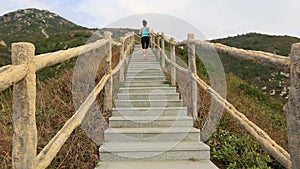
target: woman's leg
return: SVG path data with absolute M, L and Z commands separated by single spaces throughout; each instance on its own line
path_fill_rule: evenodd
M 142 37 L 141 39 L 142 49 L 144 58 L 146 58 L 146 43 L 145 39 L 146 41 L 145 37 Z
M 146 56 L 145 56 L 147 60 L 148 58 L 148 53 L 149 41 L 150 41 L 149 37 L 146 37 L 145 40 L 145 45 L 146 51 L 145 52 Z

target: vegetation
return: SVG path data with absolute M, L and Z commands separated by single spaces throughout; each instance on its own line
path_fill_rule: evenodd
M 280 55 L 287 56 L 290 54 L 291 46 L 293 43 L 300 42 L 300 38 L 287 36 L 278 36 L 268 35 L 257 33 L 246 33 L 248 34 L 239 35 L 232 37 L 225 38 L 213 40 L 211 42 L 217 43 L 221 43 L 226 45 L 235 47 L 249 50 L 253 50 L 264 51 L 277 54 Z
M 285 114 L 282 109 L 286 101 L 284 97 L 278 95 L 270 96 L 269 91 L 274 89 L 278 92 L 289 86 L 288 77 L 273 69 L 250 62 L 237 59 L 227 55 L 220 55 L 226 74 L 228 99 L 240 111 L 265 131 L 280 145 L 287 149 L 287 143 Z M 0 36 L 7 46 L 0 46 L 0 66 L 10 63 L 10 49 L 11 43 L 19 41 L 27 41 L 35 44 L 37 54 L 55 51 L 85 44 L 95 30 L 92 30 L 78 26 L 50 12 L 31 9 L 32 12 L 17 11 L 0 17 Z M 71 99 L 72 69 L 77 59 L 72 60 L 44 69 L 38 73 L 37 92 L 37 109 L 36 113 L 39 145 L 38 152 L 42 149 L 73 113 L 75 109 Z M 225 113 L 220 125 L 207 143 L 211 146 L 212 160 L 221 168 L 283 168 L 236 123 L 232 119 Z M 88 137 L 82 129 L 78 128 L 73 133 L 51 164 L 50 168 L 91 168 L 99 161 L 98 152 L 98 146 Z M 241 48 L 266 51 L 288 56 L 291 43 L 300 42 L 298 38 L 283 36 L 273 36 L 252 33 L 228 38 L 213 40 L 213 41 Z M 12 124 L 12 91 L 8 89 L 0 94 L 0 162 L 2 168 L 11 168 Z M 205 118 L 210 99 L 207 93 L 201 90 L 201 109 L 198 116 Z M 197 57 L 197 69 L 200 77 L 209 82 L 209 78 L 201 60 Z M 105 30 L 113 31 L 113 38 L 117 39 L 131 29 L 101 29 L 99 39 Z M 175 53 L 187 62 L 187 53 L 185 49 L 177 48 Z M 97 100 L 101 103 L 102 93 Z M 201 127 L 203 120 L 199 120 L 199 127 Z M 42 33 L 43 28 L 49 37 Z M 24 23 L 29 26 L 22 27 Z M 168 43 L 165 50 L 169 48 Z M 15 15 L 19 18 L 14 19 Z
M 289 77 L 274 69 L 251 62 L 238 59 L 228 55 L 223 54 L 219 55 L 225 69 L 227 86 L 227 100 L 235 106 L 238 110 L 246 115 L 249 119 L 260 127 L 267 133 L 280 145 L 287 150 L 287 143 L 286 120 L 285 113 L 282 109 L 286 102 L 286 98 L 287 94 L 281 96 L 279 93 L 282 89 L 289 86 Z M 211 148 L 211 159 L 221 168 L 284 168 L 264 150 L 246 131 L 225 112 L 219 126 L 207 143 Z M 252 50 L 259 50 L 269 52 L 276 48 L 278 54 L 287 55 L 291 44 L 300 40 L 299 38 L 289 37 L 272 36 L 253 33 L 242 35 L 236 37 L 214 40 L 211 42 L 217 42 L 236 47 Z M 209 110 L 211 97 L 204 90 L 200 90 L 200 105 L 201 109 L 199 113 L 199 120 L 197 126 L 201 128 Z M 199 57 L 196 59 L 198 75 L 209 84 L 209 77 L 205 68 Z M 187 63 L 187 49 L 176 48 L 176 54 Z M 269 91 L 275 89 L 278 95 L 270 95 Z M 202 52 L 202 56 L 209 53 Z M 252 46 L 250 41 L 255 41 Z
M 236 58 L 228 55 L 220 54 L 220 57 L 223 63 L 226 73 L 232 73 L 256 88 L 260 90 L 264 93 L 273 95 L 278 99 L 287 100 L 290 85 L 289 74 L 284 73 L 272 68 L 263 66 L 253 62 L 245 61 Z M 239 35 L 235 37 L 231 37 L 222 39 L 212 40 L 212 42 L 216 42 L 235 47 L 239 48 L 269 52 L 274 53 L 285 56 L 288 56 L 290 52 L 291 46 L 293 43 L 300 42 L 300 38 L 285 36 L 274 36 L 255 33 L 251 33 L 243 35 Z
M 10 45 L 12 42 L 25 41 L 34 43 L 36 50 L 36 54 L 46 53 L 69 48 L 85 44 L 96 30 L 84 28 L 71 23 L 60 17 L 47 11 L 43 11 L 31 9 L 23 16 L 24 10 L 22 10 L 5 15 L 7 21 L 4 23 L 4 16 L 0 18 L 0 37 L 6 42 L 7 47 L 0 45 L 0 58 L 2 66 L 10 63 Z M 75 110 L 72 98 L 72 76 L 74 64 L 76 63 L 76 58 L 44 69 L 37 73 L 37 91 L 36 118 L 38 133 L 38 151 L 39 153 L 42 149 L 64 124 L 73 114 Z M 48 168 L 89 168 L 93 167 L 99 162 L 98 145 L 89 137 L 88 137 L 83 129 L 80 127 L 75 130 L 54 159 Z M 11 163 L 12 137 L 13 133 L 12 126 L 13 121 L 12 114 L 12 89 L 10 88 L 0 93 L 0 160 L 1 168 L 12 168 Z M 53 31 L 45 29 L 49 37 L 47 38 L 41 33 L 41 29 L 36 25 L 32 27 L 27 27 L 20 30 L 16 30 L 18 23 L 14 20 L 12 16 L 18 16 L 20 21 L 24 20 L 30 23 L 40 23 L 38 18 L 44 18 Z M 99 36 L 93 37 L 94 40 L 104 37 L 100 35 L 105 31 L 112 31 L 115 33 L 114 38 L 118 40 L 118 36 L 122 36 L 131 29 L 102 29 Z M 118 59 L 118 48 L 113 48 L 113 67 Z M 103 65 L 99 65 L 99 72 L 97 79 L 98 81 L 104 70 Z M 99 114 L 95 115 L 94 112 L 90 110 L 88 117 L 98 118 Z M 10 31 L 15 32 L 13 36 L 1 36 Z M 103 94 L 100 94 L 98 98 L 99 105 L 101 106 Z M 97 139 L 101 139 L 102 135 L 100 131 Z M 36 34 L 25 34 L 29 32 L 39 32 Z M 99 126 L 98 130 L 102 131 L 103 126 Z M 55 21 L 48 21 L 47 19 L 54 19 Z M 34 14 L 28 15 L 32 11 Z M 40 25 L 45 27 L 45 23 Z M 47 18 L 51 15 L 54 17 Z

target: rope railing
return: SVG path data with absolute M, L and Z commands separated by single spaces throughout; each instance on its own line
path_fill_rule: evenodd
M 22 65 L 18 65 L 14 66 L 10 65 L 6 67 L 3 69 L 2 70 L 0 74 L 0 92 L 6 89 L 15 83 L 19 82 L 21 80 L 27 75 L 28 71 L 28 69 L 26 65 L 24 64 Z
M 41 54 L 34 57 L 34 45 L 24 42 L 12 44 L 12 61 L 13 65 L 8 65 L 0 68 L 0 91 L 2 91 L 13 85 L 13 97 L 14 95 L 13 113 L 14 119 L 13 124 L 14 128 L 13 143 L 12 164 L 13 168 L 24 168 L 33 169 L 38 168 L 40 169 L 45 168 L 49 165 L 71 134 L 81 123 L 85 117 L 90 107 L 95 101 L 98 94 L 105 88 L 104 111 L 112 111 L 112 76 L 119 72 L 120 78 L 125 76 L 125 68 L 127 67 L 130 54 L 133 50 L 134 42 L 134 33 L 128 33 L 123 37 L 119 38 L 121 42 L 116 42 L 112 40 L 110 32 L 105 32 L 105 38 L 92 43 L 66 50 L 63 50 L 51 53 Z M 102 47 L 107 45 L 109 52 L 103 52 L 106 57 L 106 69 L 105 74 L 72 117 L 66 121 L 64 125 L 41 151 L 37 156 L 37 131 L 35 117 L 36 80 L 36 72 L 42 69 L 68 60 L 83 54 L 87 54 L 91 52 L 97 52 L 97 49 Z M 120 49 L 120 55 L 118 63 L 113 70 L 111 65 L 112 55 L 112 45 L 117 45 Z
M 212 96 L 220 104 L 224 105 L 225 111 L 229 113 L 233 119 L 239 123 L 249 134 L 253 136 L 258 143 L 263 147 L 279 162 L 286 168 L 291 168 L 295 169 L 300 167 L 299 161 L 300 157 L 299 149 L 300 135 L 299 129 L 300 119 L 299 111 L 300 111 L 299 100 L 296 104 L 295 98 L 300 98 L 300 91 L 299 87 L 300 79 L 300 43 L 292 45 L 292 51 L 291 58 L 294 58 L 292 63 L 290 57 L 281 56 L 266 52 L 247 50 L 231 47 L 221 44 L 216 44 L 193 39 L 193 35 L 188 35 L 188 39 L 180 42 L 175 42 L 171 39 L 169 39 L 162 33 L 161 35 L 155 34 L 151 37 L 152 49 L 159 60 L 164 71 L 168 71 L 164 68 L 166 62 L 176 69 L 176 71 L 185 72 L 189 72 L 191 81 L 195 81 L 198 85 Z M 192 65 L 195 64 L 195 46 L 207 49 L 212 49 L 220 53 L 223 53 L 231 55 L 235 57 L 256 62 L 285 72 L 290 72 L 295 76 L 291 76 L 292 86 L 294 86 L 294 90 L 291 88 L 288 106 L 285 106 L 287 114 L 287 122 L 291 127 L 288 126 L 289 147 L 294 147 L 294 149 L 290 151 L 291 155 L 274 141 L 273 139 L 259 127 L 248 119 L 245 115 L 240 112 L 217 92 L 204 82 L 196 73 Z M 187 46 L 189 51 L 189 55 L 188 59 L 189 69 L 186 69 L 180 66 L 175 62 L 168 58 L 165 52 L 165 42 L 169 43 L 170 47 L 170 55 L 175 54 L 175 52 L 171 50 L 176 46 Z M 195 116 L 195 110 L 197 110 L 197 105 L 191 104 L 188 105 L 189 115 Z M 197 89 L 190 89 L 189 93 L 191 98 L 195 100 L 195 96 L 192 96 L 193 93 L 197 93 Z M 193 88 L 194 86 L 190 81 L 189 88 Z M 176 78 L 176 77 L 171 77 L 171 79 Z M 168 74 L 172 74 L 169 71 Z
M 230 47 L 219 43 L 211 43 L 203 41 L 198 40 L 194 40 L 190 43 L 192 43 L 200 47 L 207 48 L 209 49 L 214 48 L 217 52 L 226 54 L 239 58 L 256 62 L 262 65 L 268 66 L 284 72 L 289 72 L 290 70 L 290 58 L 288 57 L 278 55 L 266 52 L 249 50 L 239 49 L 234 47 Z
M 291 163 L 290 156 L 287 151 L 286 151 L 280 146 L 266 133 L 260 128 L 255 124 L 248 119 L 245 115 L 237 110 L 234 106 L 221 96 L 201 79 L 199 77 L 197 74 L 193 74 L 193 77 L 201 87 L 203 89 L 208 92 L 211 96 L 215 98 L 218 103 L 223 104 L 226 111 L 227 112 L 247 131 L 267 150 L 273 157 L 281 163 L 284 167 L 289 168 L 291 167 Z

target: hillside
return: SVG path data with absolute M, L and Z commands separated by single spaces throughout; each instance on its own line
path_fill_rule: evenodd
M 33 9 L 23 9 L 8 13 L 0 17 L 0 43 L 0 53 L 1 65 L 4 65 L 10 63 L 10 53 L 11 43 L 25 41 L 35 44 L 37 54 L 67 48 L 67 47 L 78 46 L 79 44 L 83 44 L 86 40 L 92 33 L 89 29 L 79 26 L 61 17 L 54 13 L 44 10 L 40 10 L 31 8 Z
M 253 62 L 241 60 L 225 54 L 219 54 L 226 73 L 227 87 L 227 99 L 240 111 L 253 122 L 263 129 L 267 133 L 281 146 L 287 150 L 287 143 L 286 120 L 285 113 L 282 109 L 287 102 L 290 83 L 289 74 L 284 73 L 272 68 L 266 67 Z M 246 133 L 239 124 L 235 122 L 227 113 L 225 113 L 220 125 L 208 143 L 212 148 L 212 158 L 217 163 L 220 168 L 283 168 L 265 151 L 253 140 L 251 136 Z M 212 42 L 221 43 L 230 46 L 252 50 L 257 50 L 275 53 L 286 56 L 290 53 L 291 44 L 299 42 L 300 38 L 285 36 L 275 36 L 256 33 L 251 33 L 220 39 L 212 40 Z M 200 65 L 198 72 L 205 72 Z
M 289 75 L 271 68 L 260 65 L 253 62 L 241 60 L 225 54 L 219 54 L 221 60 L 226 74 L 227 92 L 226 99 L 231 103 L 250 120 L 256 124 L 261 128 L 282 147 L 287 150 L 287 142 L 286 119 L 283 107 L 286 103 L 288 98 L 289 87 L 290 80 Z M 228 168 L 270 168 L 279 169 L 284 168 L 271 156 L 236 122 L 232 118 L 229 114 L 225 112 L 219 126 L 207 143 L 211 146 L 211 158 L 218 167 L 223 169 Z M 286 37 L 281 41 L 282 36 L 275 36 L 249 33 L 256 38 L 251 38 L 256 42 L 255 46 L 250 45 L 249 40 L 249 34 L 221 39 L 212 40 L 212 42 L 222 43 L 236 47 L 244 47 L 244 49 L 265 51 L 269 52 L 275 45 L 284 46 L 289 49 L 278 48 L 278 53 L 283 53 L 290 50 L 290 44 L 298 41 L 298 38 L 290 37 Z M 200 90 L 199 99 L 200 106 L 198 123 L 196 125 L 200 128 L 204 123 L 205 119 L 210 111 L 210 95 L 203 90 Z M 210 80 L 204 66 L 199 57 L 196 58 L 198 75 L 209 84 Z M 186 48 L 176 48 L 176 55 L 186 62 L 188 57 Z M 165 48 L 169 49 L 168 43 Z
M 48 11 L 33 9 L 20 10 L 6 14 L 0 17 L 0 67 L 10 63 L 10 47 L 12 42 L 24 41 L 33 43 L 36 48 L 36 54 L 45 53 L 68 48 L 85 44 L 94 32 L 99 31 L 97 38 L 103 38 L 103 31 L 110 31 L 114 33 L 113 38 L 117 39 L 126 33 L 134 30 L 129 29 L 111 28 L 105 28 L 98 30 L 85 28 L 74 24 L 55 14 Z M 37 95 L 36 114 L 38 134 L 38 152 L 43 148 L 62 126 L 74 113 L 74 106 L 72 103 L 72 69 L 77 59 L 75 58 L 68 61 L 43 69 L 37 73 Z M 87 137 L 84 131 L 79 127 L 73 133 L 52 163 L 50 168 L 90 168 L 94 166 L 99 162 L 98 147 L 92 140 Z M 12 168 L 11 163 L 11 151 L 13 131 L 12 127 L 12 90 L 10 88 L 0 93 L 0 160 L 1 168 Z M 115 52 L 119 52 L 119 50 L 113 50 L 113 57 Z
M 269 67 L 262 66 L 253 62 L 246 61 L 240 60 L 234 57 L 222 54 L 219 55 L 223 63 L 226 73 L 232 73 L 266 94 L 276 97 L 276 98 L 286 100 L 288 97 L 290 82 L 288 73 L 284 73 Z M 230 37 L 221 39 L 212 40 L 212 42 L 225 44 L 225 45 L 251 50 L 256 50 L 274 53 L 285 56 L 288 56 L 290 52 L 292 43 L 300 42 L 300 38 L 293 37 L 287 36 L 275 36 L 256 33 L 247 33 L 249 34 L 239 35 L 234 37 Z
M 257 33 L 246 33 L 248 34 L 237 35 L 237 36 L 218 39 L 212 40 L 212 42 L 214 42 L 221 43 L 226 45 L 244 49 L 263 51 L 274 53 L 279 55 L 288 56 L 290 52 L 291 46 L 293 43 L 300 42 L 300 38 L 288 36 L 281 36 L 269 35 Z
M 104 28 L 99 30 L 86 28 L 75 24 L 56 14 L 46 10 L 41 10 L 32 8 L 30 9 L 23 9 L 8 13 L 0 17 L 0 66 L 6 65 L 11 63 L 10 54 L 11 43 L 23 41 L 30 42 L 34 44 L 36 48 L 36 54 L 38 54 L 60 50 L 85 44 L 86 42 L 96 30 L 100 32 L 99 38 L 103 38 L 103 31 L 111 31 L 113 34 L 113 38 L 117 38 L 125 34 L 126 32 L 133 31 L 132 29 L 108 28 Z

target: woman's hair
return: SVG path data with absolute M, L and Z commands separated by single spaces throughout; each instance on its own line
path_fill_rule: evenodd
M 147 25 L 147 21 L 145 20 L 142 21 L 144 27 L 145 26 Z

